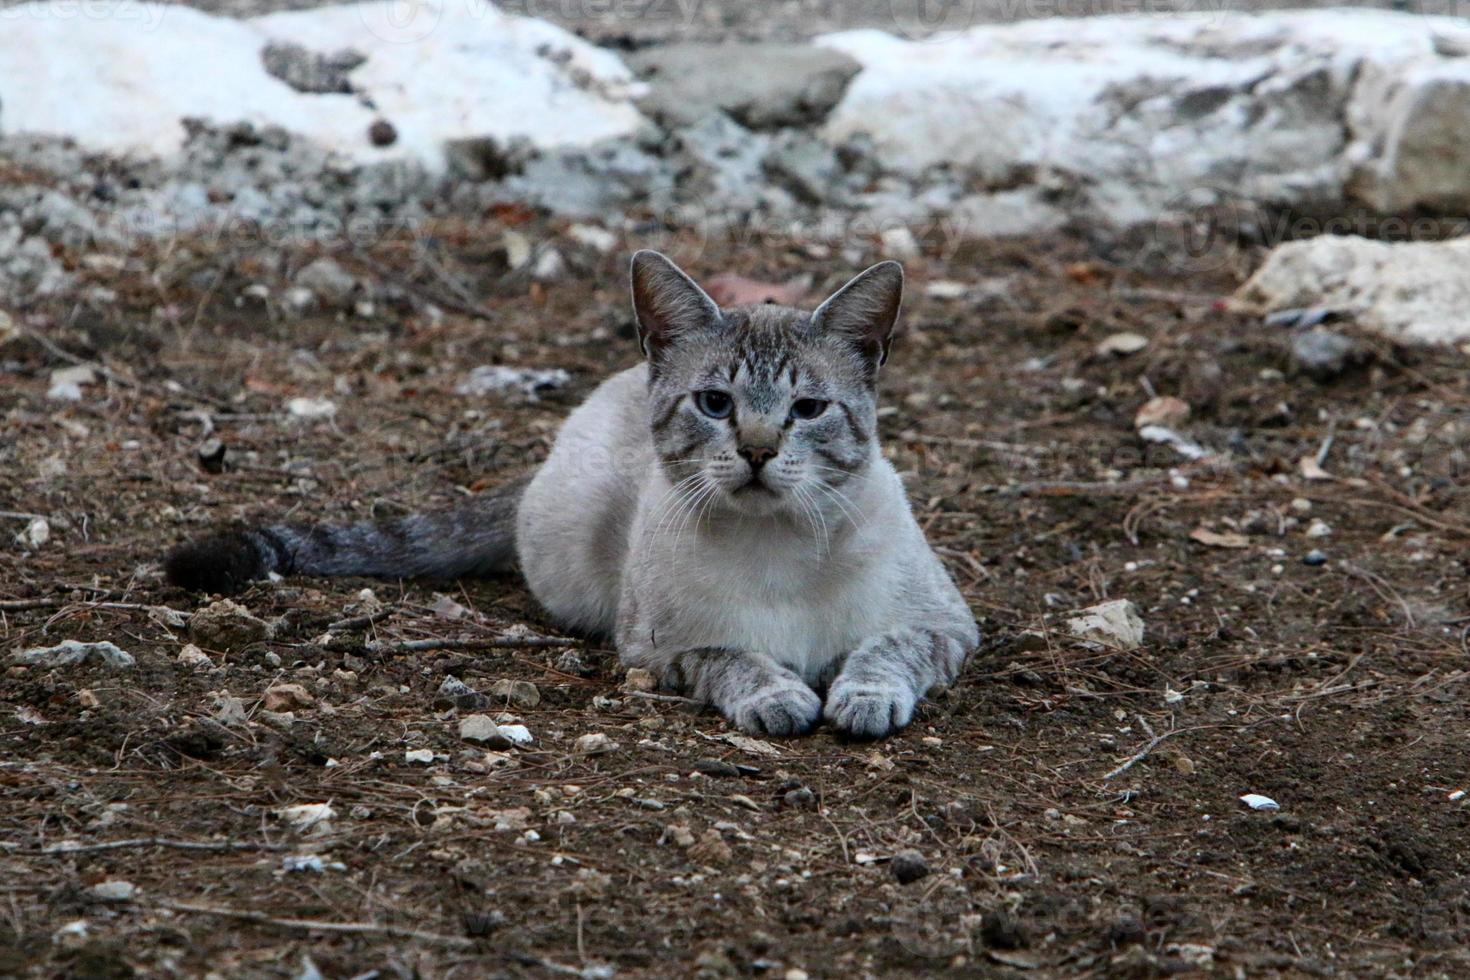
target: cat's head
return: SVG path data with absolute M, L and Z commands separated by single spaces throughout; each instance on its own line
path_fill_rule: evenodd
M 876 375 L 888 352 L 901 301 L 903 273 L 897 262 L 880 262 L 853 279 L 812 312 L 771 304 L 722 308 L 665 256 L 645 249 L 632 258 L 632 289 L 639 339 L 650 366 L 650 422 L 655 448 L 675 489 L 670 506 L 701 511 L 713 508 L 753 515 L 786 512 L 824 527 L 853 513 L 845 486 L 865 471 L 876 455 Z

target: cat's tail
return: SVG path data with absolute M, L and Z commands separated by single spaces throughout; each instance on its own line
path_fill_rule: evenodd
M 165 574 L 172 584 L 194 591 L 231 594 L 272 573 L 329 576 L 361 575 L 374 577 L 448 579 L 481 576 L 510 570 L 514 565 L 516 512 L 528 478 L 480 493 L 450 510 L 342 525 L 280 524 L 219 531 L 176 548 L 165 558 Z

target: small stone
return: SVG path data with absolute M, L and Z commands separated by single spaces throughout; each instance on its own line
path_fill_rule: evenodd
M 1108 601 L 1082 610 L 1067 621 L 1067 630 L 1084 639 L 1093 641 L 1112 648 L 1127 650 L 1135 649 L 1142 645 L 1145 632 L 1145 625 L 1135 605 L 1129 599 Z
M 687 849 L 687 854 L 691 861 L 708 866 L 720 866 L 728 863 L 733 857 L 731 849 L 724 840 L 719 830 L 712 827 L 705 832 L 695 844 Z
M 491 697 L 500 700 L 512 706 L 525 709 L 535 707 L 542 701 L 538 686 L 528 681 L 503 679 L 495 682 L 490 691 Z
M 880 234 L 881 250 L 885 257 L 906 261 L 916 259 L 921 253 L 919 243 L 910 229 L 902 226 L 885 229 Z
M 1118 947 L 1131 945 L 1143 942 L 1146 937 L 1146 930 L 1142 922 L 1136 917 L 1129 915 L 1123 915 L 1109 923 L 1107 930 L 1107 940 L 1113 946 Z
M 500 731 L 514 744 L 518 746 L 530 745 L 534 740 L 532 735 L 526 726 L 519 724 L 500 724 Z
M 209 438 L 199 445 L 196 450 L 196 456 L 202 469 L 209 473 L 216 474 L 223 472 L 227 450 L 226 445 L 217 438 Z
M 1122 357 L 1137 353 L 1147 347 L 1149 342 L 1147 338 L 1139 334 L 1130 332 L 1122 332 L 1108 336 L 1096 346 L 1096 353 L 1100 356 Z
M 1328 561 L 1328 557 L 1322 550 L 1313 549 L 1303 556 L 1302 560 L 1304 564 L 1313 567 L 1324 566 Z
M 295 286 L 307 289 L 326 306 L 335 309 L 349 308 L 358 289 L 357 280 L 332 258 L 324 257 L 311 262 L 296 273 L 293 282 Z
M 687 824 L 671 824 L 666 827 L 663 835 L 664 839 L 672 841 L 679 846 L 686 849 L 694 846 L 697 840 Z
M 566 650 L 558 656 L 553 665 L 555 669 L 563 673 L 579 676 L 586 676 L 593 672 L 576 650 Z
M 275 712 L 309 708 L 315 705 L 315 698 L 300 684 L 278 684 L 267 689 L 264 693 L 262 704 L 264 710 Z
M 1135 429 L 1150 425 L 1160 425 L 1173 428 L 1177 428 L 1189 420 L 1192 410 L 1188 403 L 1176 397 L 1163 396 L 1150 399 L 1139 408 L 1134 419 Z
M 900 884 L 906 885 L 922 879 L 930 874 L 931 870 L 925 858 L 920 852 L 913 850 L 899 852 L 891 859 L 889 867 L 891 872 Z
M 652 692 L 658 687 L 658 680 L 650 670 L 635 667 L 628 670 L 621 690 L 628 692 Z
M 136 664 L 135 658 L 109 641 L 81 642 L 74 640 L 66 640 L 56 646 L 30 649 L 11 655 L 9 664 L 23 666 L 36 666 L 52 669 L 87 664 L 116 668 L 130 668 Z
M 425 748 L 405 750 L 405 760 L 407 763 L 422 764 L 433 764 L 435 755 L 432 749 Z
M 811 808 L 816 806 L 816 798 L 812 790 L 806 787 L 800 787 L 784 793 L 783 800 L 787 806 L 797 808 Z
M 369 140 L 374 147 L 389 147 L 396 142 L 398 135 L 396 128 L 392 123 L 384 119 L 378 119 L 371 124 L 368 131 Z
M 89 689 L 82 689 L 77 692 L 76 697 L 78 704 L 85 709 L 91 709 L 100 707 L 101 701 L 93 691 Z
M 15 540 L 29 550 L 37 550 L 50 539 L 51 531 L 49 523 L 45 518 L 37 516 L 30 519 L 24 530 L 16 535 Z
M 513 743 L 509 737 L 502 733 L 499 727 L 489 716 L 482 714 L 471 714 L 461 720 L 459 726 L 459 737 L 464 740 L 483 744 L 496 749 L 506 749 L 511 747 Z
M 96 371 L 91 367 L 84 364 L 52 370 L 51 375 L 51 385 L 46 396 L 54 400 L 69 401 L 80 401 L 82 397 L 82 387 L 95 384 L 97 379 Z
M 91 894 L 99 900 L 120 902 L 132 900 L 136 896 L 137 888 L 133 883 L 125 880 L 106 880 L 91 887 Z
M 286 407 L 288 413 L 295 417 L 308 420 L 319 420 L 333 417 L 337 412 L 337 405 L 329 399 L 319 398 L 297 397 L 288 400 Z
M 588 733 L 577 738 L 574 744 L 574 750 L 579 754 L 586 755 L 603 754 L 615 751 L 619 746 L 604 733 Z
M 191 637 L 200 645 L 214 649 L 230 651 L 271 637 L 272 630 L 266 622 L 252 615 L 246 607 L 230 599 L 221 599 L 197 611 L 190 617 L 189 630 Z
M 470 711 L 490 706 L 490 699 L 472 688 L 459 678 L 452 675 L 446 675 L 437 691 L 434 703 L 436 707 L 444 708 L 448 707 Z
M 1330 536 L 1333 532 L 1333 528 L 1326 522 L 1318 518 L 1313 518 L 1305 532 L 1306 537 L 1314 539 L 1324 538 Z
M 1340 376 L 1354 361 L 1357 353 L 1355 343 L 1352 339 L 1323 328 L 1314 328 L 1295 335 L 1292 342 L 1292 365 L 1300 372 L 1319 382 L 1328 382 Z
M 1005 909 L 996 909 L 987 912 L 982 916 L 980 928 L 980 939 L 991 949 L 1011 950 L 1023 948 L 1029 944 L 1029 939 L 1023 926 Z
M 273 811 L 277 817 L 297 830 L 304 830 L 326 824 L 337 814 L 330 804 L 321 803 L 319 804 L 303 804 L 288 806 Z
M 703 759 L 696 761 L 694 767 L 696 771 L 708 776 L 727 778 L 740 777 L 742 773 L 739 767 L 723 760 L 713 759 Z

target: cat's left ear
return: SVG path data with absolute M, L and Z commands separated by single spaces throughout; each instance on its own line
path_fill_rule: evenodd
M 902 299 L 904 274 L 900 263 L 886 260 L 871 267 L 850 281 L 817 308 L 812 319 L 814 329 L 819 333 L 839 335 L 850 340 L 875 370 L 887 360 Z

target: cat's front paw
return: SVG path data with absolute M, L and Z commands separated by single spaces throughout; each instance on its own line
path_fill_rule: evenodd
M 807 686 L 797 681 L 762 687 L 739 701 L 729 713 L 729 718 L 743 731 L 755 735 L 792 736 L 805 734 L 815 728 L 821 716 L 822 704 L 817 694 Z
M 840 732 L 855 738 L 866 739 L 878 739 L 893 733 L 909 725 L 918 699 L 906 686 L 847 682 L 839 678 L 829 690 L 824 715 L 827 721 Z

